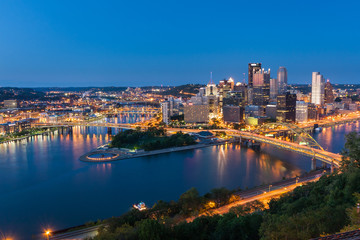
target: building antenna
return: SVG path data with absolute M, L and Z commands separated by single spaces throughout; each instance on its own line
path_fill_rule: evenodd
M 243 84 L 245 84 L 245 73 L 243 73 Z
M 212 76 L 212 72 L 210 72 L 210 84 L 214 83 L 213 82 Z

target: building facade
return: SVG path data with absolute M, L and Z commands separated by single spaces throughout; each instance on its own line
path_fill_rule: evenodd
M 311 99 L 311 103 L 318 105 L 323 105 L 324 103 L 324 86 L 325 88 L 324 77 L 318 72 L 313 72 L 312 75 L 312 86 Z
M 296 117 L 296 94 L 285 93 L 287 94 L 279 95 L 277 97 L 277 110 L 276 121 L 279 122 L 288 122 L 295 123 Z
M 285 94 L 287 90 L 287 81 L 288 83 L 287 74 L 287 69 L 284 67 L 280 67 L 278 70 L 277 74 L 278 88 L 278 94 Z
M 251 89 L 253 86 L 253 73 L 255 73 L 261 70 L 261 63 L 249 63 L 248 66 L 248 84 Z
M 303 123 L 308 121 L 308 103 L 307 103 L 303 101 L 296 101 L 296 122 L 301 123 Z

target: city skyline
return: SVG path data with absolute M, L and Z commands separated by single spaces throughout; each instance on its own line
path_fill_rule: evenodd
M 207 81 L 209 72 L 213 72 L 216 80 L 231 77 L 241 82 L 249 62 L 261 62 L 267 68 L 275 70 L 284 65 L 288 71 L 288 84 L 311 83 L 311 72 L 322 72 L 333 83 L 358 83 L 359 47 L 360 34 L 353 30 L 359 27 L 355 11 L 357 2 L 349 9 L 344 4 L 294 3 L 257 1 L 255 8 L 253 3 L 232 2 L 225 5 L 213 2 L 201 3 L 178 2 L 136 3 L 122 3 L 110 2 L 99 5 L 95 2 L 81 2 L 73 3 L 64 1 L 60 4 L 53 2 L 44 4 L 40 2 L 2 1 L 0 5 L 0 30 L 3 36 L 0 42 L 0 86 L 27 87 L 120 86 L 179 85 L 187 83 L 203 83 Z M 274 70 L 273 78 L 277 77 Z M 252 16 L 255 11 L 257 17 Z

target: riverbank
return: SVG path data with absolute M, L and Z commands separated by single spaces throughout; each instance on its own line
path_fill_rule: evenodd
M 79 158 L 80 161 L 89 162 L 108 162 L 128 159 L 142 157 L 146 156 L 150 156 L 173 152 L 189 150 L 208 147 L 225 144 L 231 142 L 230 140 L 225 140 L 206 144 L 205 143 L 201 143 L 193 145 L 179 147 L 175 147 L 157 150 L 140 152 L 130 152 L 115 148 L 108 149 L 104 150 L 95 150 L 87 153 L 83 155 Z M 96 155 L 105 156 L 100 158 L 90 157 Z M 109 157 L 109 155 L 112 156 L 113 157 Z
M 8 138 L 6 136 L 2 138 L 7 138 L 0 140 L 0 144 L 13 142 L 14 141 L 19 141 L 30 138 L 30 137 L 35 136 L 41 135 L 45 135 L 49 133 L 54 132 L 59 129 L 57 127 L 52 129 L 49 131 L 50 130 L 46 130 L 39 132 L 34 133 L 30 133 L 26 135 L 18 137 L 12 137 Z
M 229 212 L 231 208 L 257 201 L 269 201 L 270 199 L 277 198 L 286 193 L 294 190 L 295 188 L 307 183 L 316 181 L 327 172 L 323 169 L 304 174 L 301 176 L 279 181 L 266 185 L 257 186 L 253 188 L 232 193 L 240 197 L 238 201 L 230 202 L 224 205 L 210 209 L 200 214 L 190 217 L 178 217 L 180 216 L 173 217 L 175 225 L 186 222 L 188 223 L 193 221 L 197 218 L 203 216 L 223 215 Z M 86 233 L 91 233 L 92 238 L 96 236 L 100 228 L 108 224 L 109 218 L 95 222 L 89 222 L 86 226 L 86 224 L 65 229 L 59 230 L 53 233 L 53 239 L 64 239 L 70 236 L 79 240 Z M 116 218 L 122 217 L 120 215 Z

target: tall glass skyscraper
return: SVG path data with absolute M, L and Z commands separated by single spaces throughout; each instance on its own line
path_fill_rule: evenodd
M 248 66 L 248 84 L 251 89 L 253 86 L 253 74 L 261 70 L 261 63 L 249 63 Z
M 285 94 L 287 90 L 287 69 L 284 67 L 279 67 L 277 74 L 278 86 L 278 93 L 281 94 Z
M 312 88 L 311 103 L 318 105 L 323 105 L 324 103 L 324 88 L 325 84 L 324 77 L 318 72 L 313 72 L 312 75 Z

